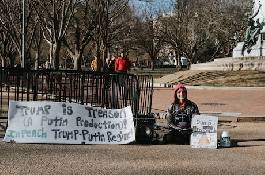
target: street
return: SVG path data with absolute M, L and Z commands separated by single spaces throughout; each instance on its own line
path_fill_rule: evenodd
M 221 131 L 225 130 L 230 132 L 232 143 L 232 147 L 228 148 L 223 148 L 219 146 L 217 149 L 202 149 L 192 148 L 188 145 L 176 145 L 172 144 L 166 145 L 160 143 L 157 145 L 148 144 L 144 145 L 133 143 L 126 145 L 70 145 L 48 144 L 21 144 L 0 142 L 1 157 L 0 164 L 1 174 L 237 174 L 248 174 L 263 175 L 265 172 L 265 158 L 264 154 L 265 146 L 265 128 L 264 122 L 254 123 L 234 122 L 219 122 L 218 129 L 218 140 Z

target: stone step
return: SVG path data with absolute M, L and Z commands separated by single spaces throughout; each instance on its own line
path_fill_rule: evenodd
M 220 58 L 214 59 L 214 62 L 230 62 L 245 61 L 265 61 L 265 56 L 257 56 L 255 57 L 234 57 Z
M 180 78 L 178 79 L 174 82 L 171 83 L 174 84 L 181 83 L 186 84 L 190 84 L 194 83 L 193 84 L 197 82 L 203 83 L 204 82 L 208 82 L 213 80 L 217 78 L 218 76 L 218 78 L 223 77 L 225 78 L 225 74 L 227 73 L 224 72 L 202 72 L 185 78 Z
M 216 59 L 212 62 L 197 64 L 192 64 L 190 70 L 215 70 L 222 71 L 233 70 L 233 71 L 240 70 L 265 70 L 265 57 L 263 56 L 259 57 L 242 57 L 238 58 L 234 57 L 224 58 Z

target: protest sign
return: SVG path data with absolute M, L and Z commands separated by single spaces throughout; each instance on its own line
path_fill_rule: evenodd
M 4 140 L 6 142 L 14 141 L 17 143 L 46 143 L 69 144 L 126 144 L 133 141 L 135 137 L 133 117 L 130 106 L 120 109 L 105 109 L 71 103 L 53 102 L 25 102 L 11 101 L 9 105 L 8 118 L 8 126 Z
M 193 130 L 193 132 L 191 136 L 191 141 L 190 143 L 192 148 L 217 148 L 217 131 L 218 117 L 213 116 L 201 115 L 195 115 L 192 119 L 191 126 Z

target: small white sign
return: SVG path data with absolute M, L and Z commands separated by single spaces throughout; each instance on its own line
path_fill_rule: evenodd
M 14 141 L 17 143 L 48 143 L 71 144 L 79 144 L 83 143 L 88 144 L 126 144 L 135 140 L 134 124 L 133 117 L 130 106 L 122 109 L 105 109 L 71 103 L 53 102 L 27 102 L 11 101 L 9 105 L 8 120 L 8 126 L 4 140 L 6 142 Z
M 190 143 L 192 148 L 217 148 L 217 133 L 218 117 L 213 116 L 201 115 L 195 115 L 192 119 L 191 126 L 193 130 L 193 132 L 191 136 L 191 141 Z

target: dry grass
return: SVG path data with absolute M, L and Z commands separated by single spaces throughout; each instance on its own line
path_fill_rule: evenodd
M 166 75 L 160 78 L 156 78 L 156 76 L 154 76 L 154 82 L 159 83 L 167 84 L 171 84 L 182 83 L 189 86 L 206 86 L 227 87 L 265 87 L 265 71 L 249 70 L 245 71 L 186 71 L 174 72 L 176 73 Z

